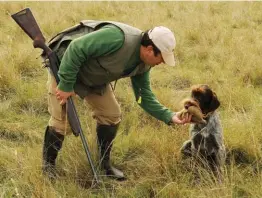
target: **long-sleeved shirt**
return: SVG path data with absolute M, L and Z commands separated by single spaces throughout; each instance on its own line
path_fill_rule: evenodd
M 76 83 L 77 75 L 83 63 L 87 62 L 90 57 L 94 58 L 111 54 L 120 49 L 124 42 L 125 37 L 123 32 L 117 27 L 113 25 L 107 25 L 94 32 L 87 34 L 76 39 L 72 41 L 65 52 L 61 62 L 58 74 L 61 82 L 57 85 L 59 89 L 66 92 L 73 91 L 75 83 Z M 150 71 L 131 77 L 132 84 L 136 99 L 141 107 L 147 112 L 154 117 L 168 124 L 172 118 L 173 112 L 168 109 L 159 103 L 155 96 L 151 90 L 149 77 Z M 135 54 L 129 62 L 127 66 L 123 64 L 124 70 L 124 75 L 128 74 L 141 62 L 140 55 L 140 46 Z

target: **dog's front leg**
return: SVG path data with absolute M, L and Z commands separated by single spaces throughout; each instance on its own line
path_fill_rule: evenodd
M 192 157 L 192 152 L 191 148 L 192 144 L 191 140 L 188 140 L 184 142 L 180 150 L 181 154 L 182 152 L 182 157 L 185 158 Z

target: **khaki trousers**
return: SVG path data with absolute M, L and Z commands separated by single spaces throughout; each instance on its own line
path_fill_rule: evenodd
M 108 84 L 105 91 L 104 95 L 90 94 L 84 98 L 91 107 L 93 112 L 93 117 L 97 122 L 98 124 L 107 125 L 114 125 L 118 124 L 121 120 L 121 111 L 120 106 L 117 101 L 110 85 Z M 48 93 L 48 110 L 51 116 L 48 124 L 54 128 L 57 132 L 63 135 L 67 135 L 72 133 L 67 119 L 66 112 L 66 106 L 60 106 L 60 101 L 56 99 L 55 93 L 57 84 L 54 77 L 48 72 L 48 79 L 47 83 Z

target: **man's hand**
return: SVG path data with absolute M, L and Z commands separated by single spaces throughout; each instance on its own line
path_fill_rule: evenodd
M 190 123 L 192 116 L 193 115 L 186 114 L 184 118 L 181 120 L 176 113 L 172 118 L 172 122 L 176 124 L 183 124 Z
M 74 91 L 70 92 L 66 92 L 62 91 L 57 88 L 56 89 L 56 98 L 59 100 L 61 100 L 60 105 L 61 105 L 65 104 L 68 98 L 69 97 L 75 95 Z

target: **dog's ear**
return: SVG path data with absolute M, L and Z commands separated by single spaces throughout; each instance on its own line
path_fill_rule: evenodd
M 203 87 L 207 85 L 193 85 L 191 88 L 191 97 L 194 98 L 200 97 L 200 96 L 205 94 L 206 87 Z
M 213 94 L 212 99 L 210 103 L 209 110 L 211 112 L 216 110 L 220 105 L 220 103 L 215 92 L 213 92 Z

